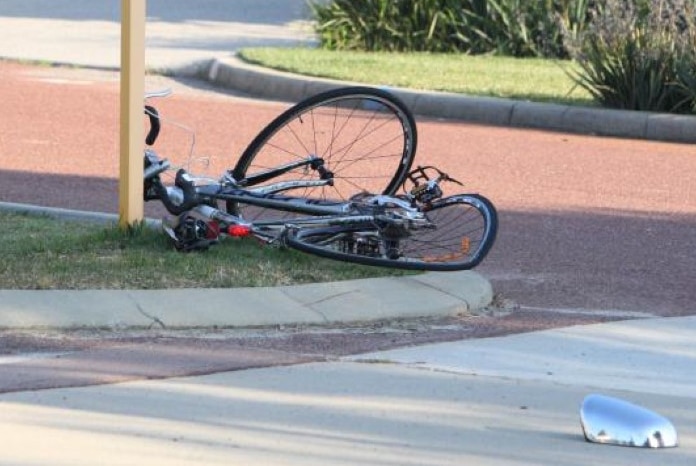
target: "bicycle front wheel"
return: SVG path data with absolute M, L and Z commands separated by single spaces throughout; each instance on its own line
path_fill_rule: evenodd
M 254 139 L 242 155 L 232 172 L 233 178 L 240 180 L 289 163 L 314 157 L 322 159 L 325 168 L 333 174 L 333 186 L 294 188 L 287 195 L 332 202 L 343 202 L 362 192 L 392 194 L 400 187 L 412 164 L 416 149 L 417 139 L 416 123 L 409 109 L 391 93 L 371 87 L 349 87 L 331 90 L 303 100 L 277 117 Z M 277 220 L 290 217 L 290 213 L 256 207 L 230 201 L 227 206 L 229 211 L 250 221 Z M 305 166 L 276 177 L 271 182 L 317 180 L 321 175 L 318 170 Z
M 445 271 L 467 270 L 476 266 L 486 257 L 496 238 L 498 224 L 497 213 L 492 203 L 483 196 L 476 194 L 452 196 L 435 202 L 425 212 L 430 224 L 429 228 L 412 231 L 410 236 L 400 239 L 388 239 L 375 227 L 359 226 L 342 226 L 322 228 L 300 228 L 290 232 L 287 237 L 287 245 L 305 252 L 337 260 L 384 267 L 416 270 Z

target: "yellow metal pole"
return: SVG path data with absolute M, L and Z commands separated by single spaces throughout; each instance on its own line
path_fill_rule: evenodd
M 143 220 L 143 147 L 144 143 L 143 110 L 145 70 L 145 42 L 146 0 L 122 0 L 121 9 L 121 65 L 120 88 L 120 167 L 119 190 L 119 225 L 123 228 Z

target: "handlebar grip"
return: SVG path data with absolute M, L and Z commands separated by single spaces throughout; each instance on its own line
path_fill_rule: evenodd
M 145 109 L 144 113 L 149 117 L 150 129 L 146 137 L 145 141 L 148 146 L 152 146 L 155 142 L 159 134 L 161 127 L 160 122 L 159 115 L 158 111 L 153 107 L 145 104 Z

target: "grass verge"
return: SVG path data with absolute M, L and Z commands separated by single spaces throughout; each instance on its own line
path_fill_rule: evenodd
M 443 91 L 473 95 L 590 106 L 595 105 L 589 93 L 576 85 L 568 73 L 579 69 L 574 62 L 543 59 L 522 59 L 493 56 L 472 56 L 461 54 L 398 53 L 375 53 L 344 51 L 331 51 L 309 48 L 248 48 L 240 51 L 240 57 L 247 62 L 274 69 L 312 76 L 378 85 L 402 87 L 420 90 Z
M 185 254 L 175 251 L 162 232 L 144 227 L 125 232 L 114 226 L 63 221 L 43 216 L 0 212 L 0 241 L 3 245 L 3 261 L 0 265 L 0 289 L 153 289 L 199 287 L 220 288 L 274 286 L 408 274 L 402 271 L 355 265 L 314 257 L 292 250 L 263 246 L 253 239 L 223 241 L 206 252 Z

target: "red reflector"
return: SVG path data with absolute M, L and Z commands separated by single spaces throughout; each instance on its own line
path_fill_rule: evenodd
M 234 237 L 243 237 L 251 235 L 251 227 L 244 225 L 230 225 L 227 230 L 228 235 Z
M 218 238 L 220 231 L 220 226 L 218 222 L 214 221 L 211 221 L 207 223 L 208 227 L 206 231 L 206 239 L 210 239 L 214 240 Z

